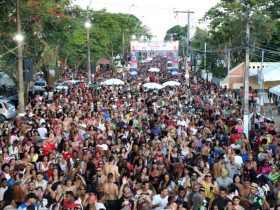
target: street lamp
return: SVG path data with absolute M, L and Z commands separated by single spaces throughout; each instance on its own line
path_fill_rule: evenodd
M 122 36 L 122 57 L 124 65 L 127 59 L 125 57 L 125 27 L 128 25 L 125 23 L 123 23 Z M 127 13 L 129 17 L 131 9 L 136 5 L 133 4 L 131 5 L 130 6 Z
M 88 30 L 91 26 L 91 22 L 90 21 L 86 21 L 85 24 L 85 26 Z
M 91 59 L 90 55 L 91 57 L 90 52 L 90 33 L 91 23 L 88 19 L 85 23 L 85 27 L 87 31 L 87 49 L 88 65 L 88 81 L 90 85 L 91 83 Z
M 21 116 L 25 114 L 25 107 L 24 92 L 24 88 L 23 69 L 23 43 L 24 37 L 21 32 L 21 27 L 20 8 L 20 1 L 18 0 L 16 0 L 16 25 L 17 33 L 14 38 L 14 39 L 17 43 L 17 58 L 18 82 L 17 86 L 18 88 L 18 95 L 19 107 L 18 105 L 19 116 Z
M 20 44 L 23 42 L 24 38 L 24 36 L 20 33 L 19 33 L 15 35 L 14 40 Z

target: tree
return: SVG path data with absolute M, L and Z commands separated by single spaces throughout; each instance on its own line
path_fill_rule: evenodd
M 179 25 L 176 25 L 167 30 L 164 40 L 165 41 L 179 41 L 179 55 L 182 55 L 183 57 L 185 51 L 186 45 L 187 27 L 188 26 L 183 27 Z
M 77 6 L 70 5 L 70 0 L 21 0 L 21 6 L 22 28 L 25 37 L 24 44 L 24 56 L 32 58 L 35 71 L 43 71 L 49 86 L 52 86 L 56 78 L 60 76 L 61 71 L 65 66 L 85 68 L 87 62 L 86 45 L 86 32 L 84 23 L 87 18 L 87 11 Z M 125 45 L 128 46 L 131 39 L 132 34 L 138 35 L 150 36 L 150 32 L 136 17 L 131 15 L 110 13 L 105 10 L 95 11 L 90 10 L 89 13 L 90 20 L 94 23 L 90 31 L 90 36 L 92 59 L 96 61 L 102 57 L 110 58 L 121 52 L 122 29 L 125 29 L 126 36 Z M 9 0 L 2 0 L 0 3 L 0 53 L 1 57 L 0 64 L 0 69 L 8 74 L 14 81 L 17 85 L 16 66 L 16 55 L 14 51 L 16 44 L 13 39 L 16 30 L 15 15 L 15 1 Z M 54 69 L 57 71 L 55 77 L 51 77 L 49 70 Z
M 272 38 L 276 36 L 279 23 L 279 20 L 275 18 L 271 12 L 276 10 L 278 4 L 279 7 L 279 0 L 274 1 L 264 0 L 248 0 L 244 2 L 232 0 L 223 0 L 208 11 L 203 19 L 204 20 L 210 21 L 210 27 L 208 32 L 207 47 L 207 62 L 211 71 L 213 72 L 215 76 L 222 77 L 226 75 L 227 70 L 226 69 L 227 53 L 230 49 L 232 66 L 235 66 L 244 61 L 245 56 L 245 52 L 244 48 L 245 44 L 245 31 L 246 21 L 245 12 L 247 4 L 249 4 L 251 12 L 250 13 L 251 37 L 250 48 L 251 46 L 251 61 L 259 61 L 260 52 L 256 49 L 261 48 L 265 48 L 273 43 L 277 43 L 277 39 Z M 196 34 L 193 40 L 198 40 L 205 39 Z M 201 55 L 203 55 L 203 46 L 198 46 Z

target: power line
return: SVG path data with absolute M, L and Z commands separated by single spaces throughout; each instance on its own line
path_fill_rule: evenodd
M 223 52 L 226 52 L 228 50 L 232 52 L 237 51 L 239 51 L 241 48 L 243 51 L 244 47 L 245 46 L 239 46 L 234 48 L 230 48 L 219 50 L 210 50 L 206 51 L 207 52 L 206 53 L 213 54 L 219 54 Z M 198 52 L 205 53 L 202 49 L 198 49 L 194 48 L 191 47 L 191 50 Z
M 279 51 L 275 51 L 263 48 L 258 47 L 254 47 L 257 49 L 264 50 L 264 51 L 276 54 L 279 54 L 280 56 L 280 52 Z
M 14 48 L 9 50 L 6 52 L 2 54 L 0 54 L 0 58 L 4 57 L 3 56 L 12 52 L 18 48 L 20 47 L 18 46 Z M 23 45 L 25 44 L 24 42 Z

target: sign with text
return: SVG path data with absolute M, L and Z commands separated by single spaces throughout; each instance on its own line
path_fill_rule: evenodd
M 134 41 L 132 42 L 131 43 L 131 52 L 140 51 L 167 51 L 178 52 L 179 45 L 179 41 L 169 42 L 159 42 L 161 41 L 153 42 L 142 42 Z

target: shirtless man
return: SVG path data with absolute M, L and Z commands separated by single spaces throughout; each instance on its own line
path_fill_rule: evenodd
M 114 209 L 116 207 L 118 199 L 118 195 L 119 191 L 118 187 L 113 181 L 114 176 L 113 173 L 109 173 L 107 177 L 107 181 L 103 186 L 103 193 L 104 191 L 107 195 L 108 193 L 107 202 L 107 209 L 110 210 Z
M 112 182 L 114 183 L 118 183 L 119 179 L 119 175 L 120 177 L 119 173 L 118 168 L 115 164 L 115 160 L 114 156 L 110 156 L 109 159 L 109 163 L 105 165 L 103 169 L 104 175 L 108 176 L 110 172 L 111 173 L 113 174 Z

